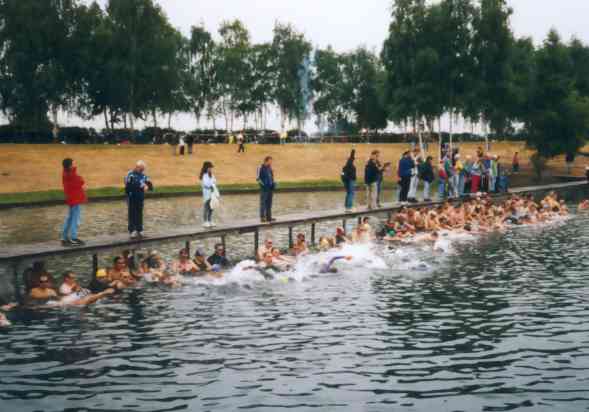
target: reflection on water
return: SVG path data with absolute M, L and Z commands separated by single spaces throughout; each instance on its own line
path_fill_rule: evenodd
M 340 266 L 340 273 L 288 282 L 228 282 L 221 285 L 194 284 L 175 290 L 153 288 L 131 292 L 112 303 L 104 303 L 82 310 L 56 310 L 17 316 L 11 329 L 0 331 L 0 394 L 3 410 L 36 411 L 88 410 L 93 411 L 224 411 L 241 410 L 458 411 L 580 411 L 589 409 L 589 216 L 580 216 L 544 227 L 524 227 L 478 239 L 468 238 L 453 244 L 451 254 L 436 254 L 417 248 L 355 252 L 367 260 L 360 265 Z

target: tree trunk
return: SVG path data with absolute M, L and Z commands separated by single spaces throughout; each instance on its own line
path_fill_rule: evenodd
M 171 111 L 169 114 L 168 112 L 168 129 L 171 129 L 172 113 Z
M 105 107 L 103 111 L 104 114 L 105 128 L 108 132 L 109 128 L 109 121 L 108 117 L 107 108 Z
M 113 115 L 112 109 L 108 109 L 110 110 L 110 117 L 111 127 L 111 131 L 115 129 L 115 119 Z
M 486 121 L 482 121 L 484 122 L 485 134 L 484 132 L 485 138 L 485 142 L 486 150 L 487 154 L 490 150 L 489 137 L 489 126 L 487 122 Z
M 451 155 L 453 152 L 453 132 L 454 114 L 452 110 L 451 109 L 449 120 L 450 118 L 449 131 L 449 151 Z
M 441 115 L 438 119 L 438 129 L 439 127 L 438 134 L 438 155 L 440 162 L 442 159 L 442 142 L 443 138 L 442 136 L 442 132 Z
M 157 120 L 157 116 L 156 109 L 154 108 L 152 109 L 153 123 L 153 127 L 156 128 L 158 127 Z

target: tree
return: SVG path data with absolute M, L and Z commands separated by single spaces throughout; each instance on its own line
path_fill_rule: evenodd
M 274 92 L 274 99 L 279 108 L 282 115 L 282 128 L 285 129 L 286 119 L 296 119 L 300 130 L 306 114 L 306 108 L 311 96 L 307 95 L 310 90 L 307 80 L 310 63 L 311 44 L 306 40 L 303 34 L 298 32 L 290 25 L 275 23 L 272 47 L 276 77 L 276 86 Z
M 514 37 L 510 27 L 510 18 L 513 12 L 507 5 L 505 0 L 482 0 L 474 20 L 473 54 L 476 62 L 475 72 L 476 78 L 475 89 L 480 103 L 480 108 L 484 122 L 497 134 L 504 133 L 515 116 L 511 102 L 518 98 L 515 94 L 513 64 L 519 63 L 511 57 L 514 52 Z
M 204 110 L 208 107 L 213 108 L 213 113 L 218 96 L 216 92 L 217 86 L 216 45 L 210 33 L 203 27 L 192 26 L 191 30 L 191 35 L 187 46 L 188 64 L 185 89 L 188 102 L 191 111 L 195 115 L 197 126 Z
M 575 88 L 575 80 L 573 74 L 573 62 L 570 51 L 561 41 L 557 31 L 551 30 L 542 47 L 536 52 L 536 77 L 531 95 L 530 109 L 526 123 L 528 144 L 537 150 L 539 157 L 550 158 L 563 153 L 575 154 L 584 144 L 589 128 L 589 98 L 581 96 Z
M 241 112 L 242 116 L 250 107 L 246 107 L 248 99 L 250 82 L 248 84 L 248 60 L 250 49 L 250 37 L 247 29 L 239 19 L 234 21 L 222 23 L 219 32 L 221 39 L 218 50 L 217 73 L 217 77 L 219 88 L 219 93 L 221 104 L 220 108 L 225 118 L 225 122 L 227 131 L 232 130 L 234 125 L 234 120 L 236 113 Z
M 254 45 L 250 50 L 248 61 L 250 72 L 249 81 L 251 81 L 249 99 L 251 108 L 257 116 L 259 120 L 260 129 L 266 129 L 267 107 L 272 103 L 276 84 L 272 46 L 268 43 Z
M 316 50 L 314 60 L 314 72 L 311 82 L 315 97 L 313 105 L 313 109 L 318 119 L 318 126 L 321 131 L 325 120 L 330 128 L 334 129 L 339 119 L 345 117 L 345 110 L 343 106 L 343 92 L 344 86 L 343 63 L 343 57 L 330 47 Z
M 382 74 L 380 63 L 375 55 L 371 52 L 364 48 L 360 48 L 344 57 L 344 79 L 346 86 L 342 89 L 348 93 L 343 96 L 343 100 L 346 105 L 348 110 L 354 114 L 356 123 L 358 129 L 366 128 L 374 130 L 385 128 L 387 124 L 387 115 L 382 96 L 379 92 L 379 83 L 382 79 Z
M 0 90 L 2 110 L 10 118 L 12 123 L 22 126 L 40 128 L 48 127 L 49 122 L 47 115 L 50 106 L 54 109 L 67 106 L 68 98 L 74 98 L 76 91 L 75 83 L 68 66 L 79 59 L 80 49 L 75 47 L 75 33 L 77 33 L 77 11 L 80 6 L 76 0 L 0 0 Z

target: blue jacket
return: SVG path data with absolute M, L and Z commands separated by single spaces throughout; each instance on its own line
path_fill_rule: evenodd
M 412 175 L 413 169 L 415 168 L 415 164 L 413 160 L 409 157 L 404 156 L 399 162 L 399 177 L 411 177 Z
M 262 190 L 275 190 L 275 184 L 273 172 L 271 167 L 265 165 L 259 166 L 257 180 Z
M 144 187 L 150 187 L 150 182 L 148 177 L 142 173 L 138 172 L 134 170 L 130 170 L 124 180 L 125 186 L 125 191 L 128 196 L 139 197 L 144 197 Z

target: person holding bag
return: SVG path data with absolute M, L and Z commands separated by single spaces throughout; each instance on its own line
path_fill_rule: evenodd
M 203 213 L 203 226 L 206 228 L 210 228 L 216 226 L 212 219 L 213 212 L 219 205 L 220 195 L 216 183 L 216 179 L 213 173 L 214 165 L 209 161 L 205 161 L 200 172 L 200 177 L 202 189 L 204 206 Z

